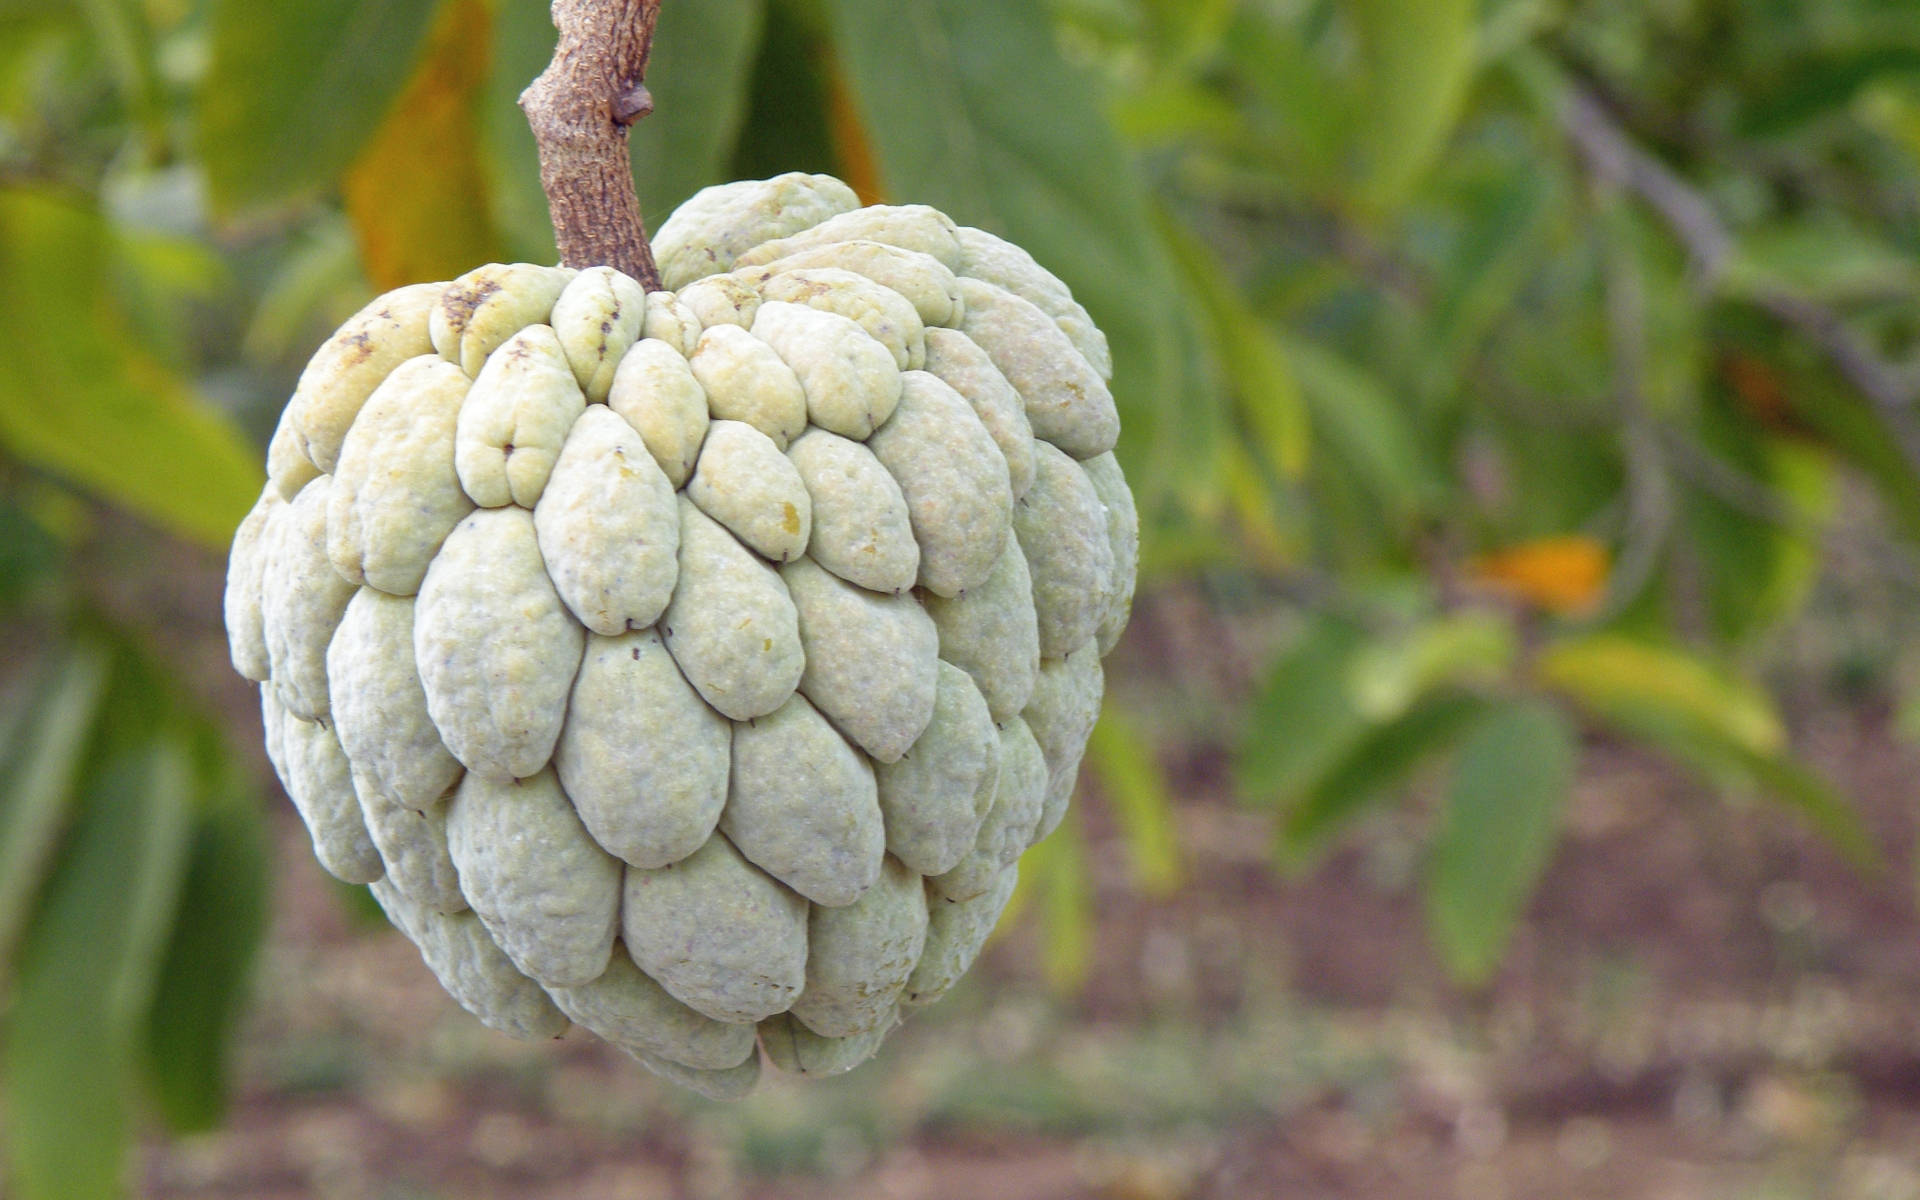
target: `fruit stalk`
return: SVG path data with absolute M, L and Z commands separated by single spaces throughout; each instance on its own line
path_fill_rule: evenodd
M 652 110 L 652 99 L 643 82 L 661 0 L 553 0 L 551 14 L 559 35 L 554 57 L 546 69 L 519 97 L 538 146 L 542 180 L 563 265 L 577 269 L 608 264 L 637 280 L 650 292 L 661 286 L 633 184 L 628 143 L 628 127 Z

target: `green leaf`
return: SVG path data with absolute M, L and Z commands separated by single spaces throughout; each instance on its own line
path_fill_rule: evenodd
M 198 142 L 214 204 L 223 212 L 304 199 L 324 190 L 352 161 L 408 78 L 436 6 L 435 0 L 285 0 L 266 6 L 243 0 L 216 0 L 211 16 L 211 61 L 198 97 Z
M 147 1075 L 159 1112 L 175 1131 L 205 1131 L 218 1125 L 226 1109 L 229 1046 L 247 996 L 253 962 L 268 921 L 270 844 L 262 811 L 253 795 L 231 795 L 201 812 L 196 823 L 171 934 L 148 1015 L 145 1036 Z
M 772 3 L 767 6 L 765 27 L 747 85 L 747 107 L 743 125 L 731 149 L 728 172 L 734 178 L 767 178 L 790 171 L 845 175 L 836 155 L 832 108 L 832 54 L 817 14 L 791 3 Z
M 519 262 L 557 262 L 555 239 L 545 195 L 542 189 L 537 146 L 517 98 L 546 67 L 558 41 L 548 5 L 537 0 L 502 0 L 494 5 L 493 34 L 488 79 L 479 116 L 494 224 L 506 241 L 508 254 Z M 684 5 L 662 7 L 662 20 L 671 7 L 701 7 Z M 658 219 L 648 219 L 649 230 L 658 226 Z
M 1467 611 L 1436 616 L 1390 639 L 1379 641 L 1358 655 L 1352 666 L 1351 689 L 1357 708 L 1371 720 L 1380 721 L 1400 715 L 1424 693 L 1442 682 L 1490 682 L 1506 674 L 1517 652 L 1517 638 L 1511 621 L 1493 613 Z
M 1848 860 L 1862 870 L 1879 870 L 1882 856 L 1853 806 L 1833 787 L 1791 756 L 1782 724 L 1770 698 L 1761 690 L 1685 652 L 1636 641 L 1617 634 L 1598 634 L 1561 643 L 1544 650 L 1537 664 L 1542 681 L 1571 697 L 1594 716 L 1630 736 L 1647 741 L 1700 772 L 1713 784 L 1746 783 L 1795 809 Z
M 1008 906 L 1010 912 L 1031 902 L 1040 905 L 1043 971 L 1050 987 L 1061 996 L 1075 994 L 1084 982 L 1090 966 L 1093 921 L 1091 891 L 1085 859 L 1084 839 L 1076 810 L 1070 809 L 1061 826 L 1048 838 L 1029 849 L 1021 858 L 1015 893 Z
M 4 771 L 0 779 L 0 905 L 0 984 L 10 975 L 11 955 L 53 858 L 72 803 L 74 784 L 107 678 L 107 656 L 99 647 L 83 643 L 59 653 L 33 697 L 18 729 L 12 731 L 4 748 Z
M 697 3 L 663 3 L 646 79 L 658 112 L 634 125 L 630 138 L 637 188 L 649 228 L 655 228 L 683 201 L 704 186 L 723 181 L 748 108 L 748 87 L 766 19 L 764 0 L 703 0 Z
M 1356 197 L 1365 208 L 1376 213 L 1398 206 L 1443 148 L 1460 114 L 1475 67 L 1476 0 L 1351 0 L 1350 7 L 1360 34 L 1367 71 L 1366 99 L 1359 123 L 1362 173 Z
M 0 357 L 0 445 L 29 462 L 48 468 L 176 533 L 222 549 L 257 497 L 263 480 L 258 454 L 225 416 L 205 403 L 130 337 L 108 274 L 106 229 L 97 214 L 44 192 L 0 188 L 0 295 L 32 298 L 11 308 L 8 352 Z
M 1845 110 L 1862 88 L 1875 79 L 1892 74 L 1920 75 L 1920 45 L 1892 43 L 1878 38 L 1869 44 L 1821 48 L 1775 66 L 1767 87 L 1746 90 L 1738 122 L 1743 136 L 1766 138 L 1790 134 L 1809 121 Z
M 151 998 L 155 973 L 168 930 L 189 840 L 189 769 L 182 747 L 164 739 L 108 761 L 84 786 L 79 814 L 22 949 L 15 1001 L 4 1033 L 7 1155 L 15 1200 L 117 1200 L 126 1193 L 135 1032 Z
M 1277 867 L 1290 874 L 1304 870 L 1340 834 L 1377 802 L 1388 798 L 1425 761 L 1451 747 L 1463 729 L 1486 709 L 1486 701 L 1470 694 L 1445 692 L 1423 698 L 1407 711 L 1385 723 L 1373 727 L 1351 744 L 1284 814 L 1275 844 Z
M 1786 747 L 1786 731 L 1770 697 L 1757 687 L 1688 652 L 1619 634 L 1603 633 L 1565 639 L 1543 650 L 1535 663 L 1540 680 L 1604 720 L 1632 725 L 1680 722 L 1711 733 L 1716 740 L 1763 758 L 1776 755 Z
M 1824 563 L 1820 547 L 1806 527 L 1819 528 L 1833 512 L 1837 479 L 1830 456 L 1796 441 L 1767 437 L 1753 421 L 1709 408 L 1706 432 L 1714 434 L 1710 445 L 1747 477 L 1762 481 L 1804 524 L 1788 525 L 1753 514 L 1703 491 L 1685 497 L 1686 544 L 1695 558 L 1706 605 L 1716 632 L 1728 642 L 1738 643 L 1768 629 L 1800 611 Z
M 1223 418 L 1216 401 L 1195 384 L 1194 333 L 1166 251 L 1154 234 L 1144 189 L 1087 76 L 1060 58 L 1046 7 L 1023 0 L 825 0 L 833 35 L 858 112 L 877 153 L 881 183 L 890 199 L 930 203 L 959 221 L 1011 238 L 1067 284 L 1107 336 L 1115 359 L 1114 391 L 1124 421 L 1120 452 L 1138 491 L 1158 495 L 1215 454 Z
M 1285 353 L 1274 333 L 1253 313 L 1238 288 L 1209 249 L 1162 212 L 1159 223 L 1161 232 L 1193 295 L 1199 300 L 1204 330 L 1214 354 L 1231 383 L 1238 413 L 1275 468 L 1285 476 L 1297 479 L 1306 469 L 1310 439 L 1308 413 Z
M 1539 701 L 1520 701 L 1492 710 L 1475 726 L 1462 747 L 1434 851 L 1425 896 L 1429 932 L 1450 973 L 1464 984 L 1479 985 L 1490 979 L 1560 835 L 1562 816 L 1573 778 L 1578 746 L 1572 729 L 1560 710 Z
M 1313 621 L 1275 662 L 1253 706 L 1236 761 L 1237 784 L 1242 795 L 1250 801 L 1284 803 L 1317 780 L 1366 730 L 1367 723 L 1356 707 L 1351 688 L 1351 664 L 1367 641 L 1365 633 L 1351 623 L 1323 616 Z
M 1183 875 L 1177 819 L 1164 775 L 1153 755 L 1151 739 L 1111 705 L 1104 710 L 1087 744 L 1087 763 L 1099 779 L 1129 852 L 1136 886 L 1147 895 L 1164 897 L 1179 889 Z
M 1831 303 L 1848 304 L 1893 293 L 1910 294 L 1920 282 L 1920 268 L 1911 253 L 1868 230 L 1853 227 L 1832 215 L 1816 220 L 1782 221 L 1746 233 L 1715 282 L 1720 292 L 1728 296 L 1753 299 L 1784 291 Z
M 1318 447 L 1344 465 L 1395 521 L 1404 521 L 1422 508 L 1431 489 L 1431 478 L 1414 438 L 1410 416 L 1375 375 L 1330 349 L 1304 338 L 1283 338 L 1284 351 L 1306 399 Z

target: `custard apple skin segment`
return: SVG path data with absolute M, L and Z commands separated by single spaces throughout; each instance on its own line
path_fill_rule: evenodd
M 533 513 L 537 544 L 548 575 L 570 613 L 592 632 L 609 636 L 653 625 L 667 606 L 678 576 L 679 516 L 674 490 L 637 433 L 619 415 L 603 405 L 593 405 L 575 420 Z
M 769 436 L 741 421 L 717 420 L 711 425 L 694 472 L 686 487 L 686 496 L 708 516 L 717 521 L 762 557 L 780 564 L 797 557 L 806 549 L 812 525 L 812 501 L 798 470 Z
M 678 582 L 661 624 L 664 641 L 681 670 L 710 706 L 733 721 L 750 720 L 774 711 L 795 691 L 805 666 L 796 611 L 778 572 L 737 541 L 730 532 L 681 495 Z
M 656 982 L 638 969 L 624 952 L 616 948 L 604 972 L 591 982 L 571 987 L 549 987 L 548 993 L 567 1018 L 607 1041 L 697 1070 L 724 1070 L 738 1065 L 753 1052 L 756 1034 L 752 1025 L 714 1021 L 676 1000 Z
M 447 817 L 448 844 L 465 896 L 494 939 L 522 972 L 546 986 L 574 986 L 591 982 L 605 971 L 617 932 L 623 871 L 621 864 L 591 839 L 551 769 L 526 778 L 500 782 L 469 772 L 451 800 Z
M 1016 718 L 1000 727 L 999 769 L 992 802 L 974 845 L 952 870 L 926 880 L 931 893 L 946 901 L 967 901 L 990 890 L 1003 869 L 1015 862 L 1034 840 L 1034 833 L 1043 815 L 1049 779 L 1046 761 L 1026 721 Z
M 1008 538 L 1012 501 L 1007 462 L 972 408 L 959 394 L 938 378 L 921 370 L 903 374 L 902 398 L 892 418 L 869 439 L 868 445 L 901 487 L 920 554 L 918 584 L 937 595 L 952 597 L 982 582 L 991 571 Z
M 848 320 L 891 355 L 896 370 L 918 369 L 925 362 L 924 326 L 915 308 L 898 294 L 854 272 L 833 268 L 770 269 L 760 284 L 763 315 L 769 305 L 783 303 Z M 785 354 L 780 330 L 770 328 L 763 330 L 756 315 L 754 331 Z M 865 436 L 816 419 L 815 423 L 856 438 Z M 873 360 L 876 371 L 879 359 L 864 347 L 862 353 Z M 836 338 L 844 336 L 836 322 L 826 327 L 834 329 Z M 883 411 L 871 422 L 876 425 L 886 418 Z
M 732 724 L 705 704 L 679 671 L 656 631 L 648 629 L 613 637 L 591 635 L 569 701 L 569 717 L 557 745 L 554 762 L 561 781 L 586 828 L 603 848 L 631 865 L 646 868 L 667 866 L 698 850 L 712 835 L 727 797 Z
M 428 330 L 432 348 L 476 379 L 488 358 L 514 335 L 529 326 L 547 322 L 562 291 L 575 275 L 574 270 L 530 264 L 492 264 L 476 268 L 446 285 L 429 314 Z
M 706 394 L 680 351 L 661 340 L 642 339 L 621 361 L 610 388 L 607 405 L 633 427 L 671 484 L 679 489 L 691 474 L 711 421 Z
M 447 842 L 447 797 L 423 811 L 401 805 L 376 783 L 356 770 L 353 774 L 354 788 L 359 798 L 363 819 L 385 868 L 385 880 L 411 900 L 440 913 L 455 913 L 469 909 Z
M 262 630 L 269 660 L 272 686 L 291 713 L 303 720 L 327 719 L 330 707 L 326 671 L 326 648 L 356 588 L 334 569 L 326 553 L 326 526 L 332 477 L 319 476 L 306 485 L 292 503 L 271 513 L 265 533 L 266 558 L 262 568 Z
M 928 330 L 926 369 L 968 401 L 1007 462 L 1011 497 L 1017 503 L 1031 486 L 1034 470 L 1033 434 L 1019 393 L 1015 391 L 984 351 L 964 335 L 950 329 Z
M 646 302 L 645 336 L 661 341 L 677 350 L 684 357 L 691 357 L 703 330 L 702 323 L 692 308 L 670 292 L 656 292 L 648 295 Z
M 429 711 L 449 750 L 471 772 L 499 780 L 534 775 L 548 762 L 565 716 L 565 700 L 580 662 L 586 632 L 567 612 L 542 565 L 531 512 L 515 507 L 474 511 L 450 534 L 428 572 L 415 607 L 414 643 L 416 660 Z
M 717 1022 L 752 1023 L 787 1009 L 805 984 L 808 902 L 749 862 L 725 836 L 714 836 L 689 857 L 660 869 L 627 868 L 623 884 L 622 938 L 636 965 L 678 1000 Z
M 801 382 L 811 425 L 858 440 L 866 438 L 894 412 L 901 391 L 900 371 L 885 347 L 850 319 L 833 311 L 771 300 L 759 306 L 750 333 L 774 349 Z
M 984 281 L 962 277 L 961 285 L 966 314 L 959 330 L 975 341 L 1022 396 L 1034 436 L 1054 444 L 1076 458 L 1088 458 L 1111 450 L 1118 438 L 1119 420 L 1113 398 L 1104 380 L 1045 313 L 1025 299 Z
M 797 375 L 770 346 L 739 326 L 721 324 L 703 332 L 687 361 L 705 392 L 712 417 L 746 422 L 770 437 L 782 450 L 806 428 L 808 416 L 805 391 Z
M 393 369 L 408 358 L 433 352 L 428 333 L 429 316 L 438 304 L 445 285 L 436 283 L 406 286 L 377 298 L 346 322 L 320 349 L 305 367 L 286 410 L 293 443 L 310 466 L 323 474 L 335 471 L 343 440 L 368 398 Z
M 385 867 L 368 832 L 352 782 L 350 764 L 332 730 L 317 722 L 304 720 L 282 708 L 268 719 L 279 721 L 283 783 L 312 838 L 316 857 L 326 871 L 344 882 L 363 885 L 384 875 Z
M 678 207 L 654 234 L 652 246 L 664 286 L 674 290 L 705 276 L 731 270 L 741 254 L 768 241 L 783 238 L 860 207 L 859 200 L 850 187 L 831 176 L 791 172 L 765 180 L 736 182 L 706 187 Z
M 889 856 L 876 882 L 854 903 L 840 907 L 814 906 L 809 921 L 809 953 L 805 988 L 790 1010 L 791 1016 L 822 1037 L 852 1037 L 893 1021 L 899 995 L 921 953 L 929 920 L 922 878 Z
M 1013 526 L 1029 568 L 1042 657 L 1061 657 L 1094 634 L 1108 611 L 1116 569 L 1105 507 L 1088 475 L 1065 453 L 1047 444 L 1036 446 L 1034 485 L 1013 513 Z
M 517 332 L 487 358 L 459 412 L 455 445 L 455 465 L 462 487 L 477 504 L 490 508 L 514 504 L 529 510 L 537 503 L 573 424 L 585 408 L 585 399 L 551 327 L 535 324 Z
M 862 589 L 835 576 L 811 560 L 803 558 L 785 565 L 780 571 L 798 615 L 801 641 L 806 660 L 798 689 L 854 744 L 879 764 L 897 761 L 925 730 L 933 714 L 937 677 L 938 633 L 918 599 L 910 594 L 887 595 Z
M 265 682 L 270 676 L 270 661 L 264 633 L 263 608 L 264 571 L 267 558 L 266 535 L 275 508 L 286 503 L 271 480 L 264 486 L 260 497 L 238 527 L 230 550 L 223 603 L 223 616 L 229 642 L 230 659 L 237 673 L 255 683 Z
M 733 1067 L 719 1070 L 704 1070 L 687 1066 L 659 1056 L 635 1046 L 621 1048 L 655 1076 L 687 1088 L 713 1101 L 731 1101 L 743 1098 L 753 1091 L 761 1075 L 760 1057 L 756 1048 L 743 1062 Z
M 329 872 L 365 884 L 452 997 L 490 1027 L 520 1038 L 558 1037 L 576 1023 L 663 1079 L 716 1099 L 746 1095 L 767 1063 L 794 1076 L 838 1075 L 872 1058 L 906 1012 L 947 994 L 975 961 L 1013 895 L 1023 853 L 1063 821 L 1106 688 L 1100 661 L 1125 631 L 1139 566 L 1139 517 L 1117 458 L 1110 347 L 1069 288 L 1020 247 L 919 204 L 862 206 L 840 180 L 797 173 L 706 189 L 663 222 L 653 243 L 666 289 L 652 292 L 613 268 L 496 263 L 375 298 L 314 353 L 267 446 L 268 482 L 233 538 L 223 611 L 234 669 L 259 685 L 267 753 Z
M 831 1038 L 815 1033 L 788 1011 L 759 1022 L 758 1031 L 760 1044 L 773 1065 L 784 1073 L 806 1076 L 825 1077 L 844 1073 L 871 1059 L 898 1022 L 896 1013 L 891 1013 L 865 1032 L 845 1037 Z
M 814 561 L 851 583 L 876 592 L 902 592 L 912 587 L 918 575 L 919 553 L 904 496 L 897 482 L 867 446 L 816 427 L 791 444 L 788 453 L 809 495 L 812 521 L 807 553 Z
M 647 315 L 647 295 L 636 280 L 610 267 L 602 266 L 584 269 L 567 284 L 554 304 L 550 321 L 579 385 L 590 403 L 605 402 L 616 368 L 627 351 L 641 337 Z
M 964 670 L 939 660 L 934 714 L 923 734 L 898 761 L 875 763 L 877 791 L 885 824 L 888 852 L 922 876 L 940 875 L 953 868 L 973 845 L 990 807 L 999 768 L 999 738 L 984 699 Z
M 420 948 L 425 963 L 447 991 L 461 1005 L 490 1028 L 523 1041 L 557 1037 L 566 1032 L 569 1022 L 538 984 L 519 972 L 472 912 L 445 914 L 432 910 L 406 896 L 386 880 L 372 884 L 372 893 L 394 924 Z
M 940 657 L 968 672 L 986 700 L 992 719 L 999 724 L 1019 714 L 1031 698 L 1040 663 L 1039 632 L 1030 573 L 1018 540 L 1010 538 L 989 575 L 981 584 L 953 598 L 928 593 L 924 601 L 938 633 Z
M 900 998 L 903 1006 L 925 1006 L 941 998 L 969 970 L 1008 905 L 1017 882 L 1018 862 L 1005 866 L 985 891 L 969 899 L 955 902 L 930 894 L 928 930 L 923 950 Z
M 455 437 L 458 418 L 471 382 L 458 368 L 433 355 L 423 355 L 401 363 L 372 393 L 343 442 L 328 501 L 328 554 L 336 570 L 349 582 L 364 583 L 400 597 L 414 594 L 446 534 L 475 505 L 462 489 L 455 467 Z
M 925 328 L 957 325 L 965 311 L 957 278 L 951 268 L 930 255 L 870 240 L 852 240 L 799 250 L 760 267 L 735 272 L 739 279 L 769 279 L 784 272 L 816 268 L 843 270 L 858 274 L 895 293 L 912 305 Z
M 446 747 L 430 715 L 414 659 L 414 598 L 396 596 L 362 587 L 349 602 L 327 651 L 334 729 L 353 767 L 395 802 L 420 812 L 434 805 L 458 779 L 462 767 Z
M 749 861 L 817 905 L 838 906 L 852 903 L 878 879 L 886 839 L 871 765 L 802 695 L 794 694 L 776 712 L 734 726 L 728 800 L 719 827 Z

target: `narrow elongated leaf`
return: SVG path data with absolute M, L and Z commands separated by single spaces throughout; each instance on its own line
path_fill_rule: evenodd
M 1285 352 L 1275 334 L 1253 313 L 1244 297 L 1209 249 L 1162 212 L 1159 227 L 1193 295 L 1200 301 L 1204 333 L 1232 388 L 1239 416 L 1276 469 L 1289 478 L 1297 479 L 1306 469 L 1310 442 L 1308 413 Z
M 1920 75 L 1920 44 L 1889 43 L 1884 39 L 1875 39 L 1867 44 L 1820 48 L 1782 65 L 1779 75 L 1766 89 L 1752 89 L 1743 99 L 1740 123 L 1743 134 L 1756 137 L 1775 137 L 1791 133 L 1808 121 L 1844 111 L 1860 90 L 1875 79 L 1890 75 Z
M 1376 722 L 1399 716 L 1428 690 L 1444 683 L 1489 683 L 1506 673 L 1517 651 L 1517 637 L 1510 621 L 1491 613 L 1464 611 L 1421 622 L 1400 635 L 1377 642 L 1358 655 L 1352 667 L 1351 689 L 1361 713 Z
M 764 0 L 663 3 L 646 80 L 658 112 L 634 125 L 630 138 L 637 187 L 649 228 L 656 228 L 678 204 L 704 186 L 722 181 L 747 112 L 749 81 L 766 20 Z
M 1747 784 L 1794 809 L 1856 867 L 1873 871 L 1881 866 L 1881 854 L 1853 806 L 1834 787 L 1791 755 L 1781 721 L 1765 693 L 1685 653 L 1606 633 L 1563 643 L 1545 650 L 1536 664 L 1543 682 L 1563 692 L 1596 717 L 1627 735 L 1648 741 L 1699 772 L 1715 785 Z
M 1521 701 L 1495 709 L 1483 716 L 1463 744 L 1435 847 L 1425 895 L 1429 931 L 1451 975 L 1467 984 L 1485 983 L 1499 963 L 1519 917 L 1556 845 L 1578 753 L 1573 730 L 1560 710 L 1539 701 Z
M 79 816 L 23 945 L 15 1000 L 5 1031 L 6 1150 L 13 1186 L 9 1194 L 21 1200 L 117 1200 L 126 1193 L 134 1033 L 151 996 L 156 968 L 171 920 L 189 835 L 189 772 L 182 748 L 168 740 L 111 759 L 84 786 Z
M 436 0 L 287 0 L 264 6 L 244 0 L 216 0 L 211 17 L 211 60 L 199 96 L 199 145 L 214 203 L 224 211 L 297 199 L 317 193 L 346 168 L 375 129 L 406 82 L 436 7 Z
M 1438 154 L 1457 121 L 1475 65 L 1475 23 L 1478 7 L 1474 0 L 1353 0 L 1350 7 L 1361 33 L 1362 51 L 1368 70 L 1364 119 L 1360 123 L 1364 167 L 1358 195 L 1363 204 L 1376 211 L 1390 209 L 1403 199 Z
M 493 232 L 479 139 L 478 105 L 486 82 L 486 57 L 491 35 L 491 10 L 484 0 L 444 0 L 410 80 L 342 180 L 345 206 L 357 235 L 368 277 L 380 291 L 410 283 L 451 278 L 500 255 Z
M 147 1018 L 145 1036 L 147 1075 L 160 1114 L 178 1132 L 213 1128 L 225 1113 L 228 1081 L 228 1048 L 248 991 L 255 954 L 265 930 L 268 911 L 269 839 L 256 796 L 233 796 L 202 811 L 196 821 L 173 927 Z
M 1163 772 L 1151 752 L 1152 741 L 1115 707 L 1105 708 L 1087 746 L 1087 763 L 1100 780 L 1131 858 L 1134 882 L 1147 895 L 1166 896 L 1178 889 L 1184 875 L 1176 814 Z
M 1122 454 L 1137 489 L 1155 493 L 1211 457 L 1222 427 L 1218 407 L 1194 385 L 1193 331 L 1166 252 L 1153 233 L 1143 186 L 1102 109 L 1093 83 L 1058 54 L 1046 6 L 1022 0 L 827 0 L 825 8 L 853 96 L 878 155 L 879 176 L 890 200 L 928 202 L 956 219 L 1012 239 L 1068 284 L 1109 338 L 1115 362 L 1114 389 L 1123 414 Z
M 1313 782 L 1365 733 L 1367 723 L 1356 707 L 1351 685 L 1351 663 L 1367 641 L 1364 632 L 1349 623 L 1325 616 L 1310 624 L 1273 666 L 1251 712 L 1236 764 L 1239 789 L 1246 799 L 1261 803 L 1285 802 Z
M 1286 355 L 1305 396 L 1319 448 L 1338 459 L 1395 519 L 1404 519 L 1421 508 L 1430 489 L 1432 480 L 1415 441 L 1407 413 L 1397 405 L 1385 385 L 1365 369 L 1325 347 L 1303 338 L 1282 338 Z
M 1561 641 L 1543 651 L 1535 664 L 1541 680 L 1601 718 L 1628 721 L 1678 721 L 1710 731 L 1718 739 L 1758 756 L 1771 757 L 1785 748 L 1786 733 L 1770 698 L 1760 689 L 1687 652 L 1617 634 L 1603 633 Z
M 170 530 L 221 548 L 258 495 L 262 477 L 257 454 L 225 416 L 212 408 L 131 339 L 110 284 L 104 224 L 96 213 L 40 191 L 0 189 L 0 295 L 32 299 L 10 308 L 7 352 L 0 356 L 0 446 L 26 460 L 54 471 Z
M 0 755 L 5 767 L 0 786 L 0 890 L 0 983 L 9 977 L 12 951 L 50 864 L 72 801 L 74 784 L 107 676 L 106 654 L 97 647 L 83 643 L 58 656 Z
M 1443 692 L 1425 698 L 1391 721 L 1374 727 L 1344 751 L 1337 761 L 1285 812 L 1275 844 L 1276 863 L 1283 872 L 1296 873 L 1306 868 L 1344 831 L 1379 802 L 1389 799 L 1423 763 L 1451 747 L 1469 724 L 1485 710 L 1486 701 L 1467 693 Z
M 1052 835 L 1026 852 L 1021 858 L 1015 892 L 998 928 L 1008 928 L 1013 913 L 1032 904 L 1039 905 L 1043 971 L 1050 987 L 1061 996 L 1076 993 L 1085 980 L 1091 963 L 1092 899 L 1085 858 L 1084 836 L 1076 810 L 1070 810 L 1062 824 Z

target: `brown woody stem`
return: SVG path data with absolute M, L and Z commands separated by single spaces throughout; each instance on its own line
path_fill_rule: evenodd
M 607 264 L 635 278 L 650 292 L 661 286 L 634 188 L 628 144 L 628 126 L 652 110 L 652 100 L 643 82 L 661 0 L 553 0 L 551 13 L 560 38 L 549 67 L 521 94 L 520 101 L 538 146 L 543 184 L 563 265 L 579 268 Z

